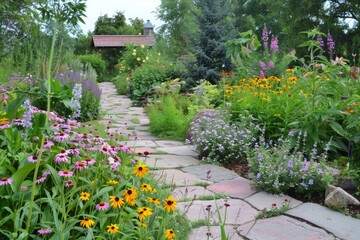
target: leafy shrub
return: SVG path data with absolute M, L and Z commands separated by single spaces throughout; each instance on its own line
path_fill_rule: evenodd
M 332 180 L 329 170 L 325 164 L 327 156 L 326 152 L 321 154 L 317 154 L 316 145 L 308 155 L 302 149 L 306 143 L 306 134 L 304 140 L 300 143 L 302 137 L 300 133 L 295 147 L 291 140 L 294 132 L 290 132 L 289 136 L 285 139 L 281 138 L 276 142 L 265 142 L 265 138 L 261 137 L 259 142 L 255 144 L 255 148 L 247 149 L 247 159 L 251 167 L 250 171 L 254 173 L 256 177 L 254 182 L 258 189 L 277 194 L 283 193 L 304 195 L 308 197 L 314 196 L 323 196 L 328 185 Z
M 106 63 L 102 58 L 100 54 L 88 54 L 86 55 L 82 55 L 78 56 L 79 60 L 86 66 L 86 65 L 90 64 L 93 69 L 95 69 L 96 72 L 98 76 L 98 81 L 102 81 L 101 80 L 104 76 L 105 75 Z
M 186 132 L 189 127 L 192 115 L 191 113 L 188 114 L 184 113 L 185 105 L 187 105 L 185 97 L 180 96 L 176 96 L 176 100 L 171 96 L 163 96 L 159 97 L 158 101 L 154 102 L 149 107 L 147 111 L 150 121 L 150 131 L 157 136 L 177 140 L 184 140 L 185 138 Z
M 129 79 L 128 74 L 124 73 L 120 73 L 119 75 L 114 78 L 112 80 L 117 90 L 117 93 L 121 95 L 126 95 L 127 91 L 128 91 L 128 87 L 129 83 L 128 81 Z
M 194 134 L 191 140 L 193 143 L 196 150 L 200 152 L 202 159 L 213 163 L 224 164 L 235 162 L 245 162 L 246 160 L 245 150 L 251 146 L 253 137 L 257 131 L 257 127 L 252 123 L 250 117 L 240 115 L 236 122 L 231 122 L 231 115 L 225 111 L 220 114 L 215 115 L 217 116 L 211 117 L 204 115 L 195 120 L 191 130 Z

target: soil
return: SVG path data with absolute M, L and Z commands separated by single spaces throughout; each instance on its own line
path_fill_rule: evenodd
M 248 178 L 249 167 L 247 163 L 232 163 L 230 164 L 224 166 L 224 167 L 235 172 L 242 177 L 247 178 Z M 356 206 L 350 205 L 345 208 L 337 209 L 336 210 L 355 217 L 360 218 L 360 206 Z M 322 197 L 315 197 L 310 199 L 303 196 L 288 194 L 293 198 L 303 202 L 310 202 L 319 204 L 324 206 L 324 198 Z M 360 196 L 353 196 L 356 197 L 360 202 Z

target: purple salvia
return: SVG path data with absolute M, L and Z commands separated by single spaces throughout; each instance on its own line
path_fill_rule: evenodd
M 274 62 L 273 61 L 269 61 L 267 68 L 268 69 L 274 68 L 275 66 L 274 67 Z
M 30 100 L 26 99 L 23 105 L 24 112 L 22 116 L 22 124 L 24 127 L 28 127 L 32 128 L 32 121 L 31 123 L 32 117 L 32 113 Z
M 260 78 L 265 78 L 265 74 L 264 71 L 260 71 Z
M 321 35 L 318 35 L 317 38 L 317 40 L 319 44 L 319 46 L 323 48 L 325 46 L 324 43 L 323 39 Z
M 279 53 L 279 48 L 278 41 L 277 37 L 276 37 L 272 35 L 270 46 L 270 51 L 272 51 L 276 53 Z
M 327 36 L 327 44 L 330 50 L 334 50 L 335 48 L 335 42 L 334 42 L 332 37 L 330 33 L 330 31 Z
M 268 35 L 269 33 L 267 27 L 265 26 L 262 33 L 262 39 L 264 47 L 265 48 L 269 47 L 268 46 L 268 42 L 269 38 Z
M 80 102 L 82 95 L 82 85 L 80 84 L 75 84 L 73 89 L 72 91 L 73 97 L 71 98 L 71 102 L 74 113 L 73 112 L 73 117 L 76 118 L 80 117 L 81 113 L 81 106 Z
M 267 66 L 266 65 L 263 61 L 259 61 L 259 65 L 260 64 L 262 70 L 265 71 L 267 70 Z

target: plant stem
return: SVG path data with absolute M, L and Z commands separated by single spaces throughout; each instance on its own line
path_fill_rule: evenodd
M 31 192 L 31 196 L 29 206 L 29 210 L 28 217 L 26 225 L 26 232 L 28 233 L 25 239 L 26 240 L 28 239 L 29 235 L 29 231 L 31 223 L 31 219 L 34 202 L 35 195 L 36 189 L 36 181 L 38 174 L 44 146 L 45 139 L 45 135 L 41 133 L 40 142 L 39 153 L 35 168 Z M 55 20 L 54 26 L 54 30 L 52 39 L 52 43 L 50 52 L 50 56 L 48 65 L 47 78 L 47 86 L 48 90 L 47 97 L 47 111 L 45 117 L 45 125 L 44 123 L 45 129 L 48 124 L 49 115 L 50 111 L 51 97 L 51 76 L 52 60 L 53 60 L 55 44 L 56 40 L 57 24 L 57 20 Z

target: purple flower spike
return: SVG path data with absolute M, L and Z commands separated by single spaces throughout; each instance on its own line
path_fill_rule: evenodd
M 278 41 L 277 37 L 272 36 L 270 46 L 270 51 L 273 51 L 275 53 L 279 53 L 279 50 Z

